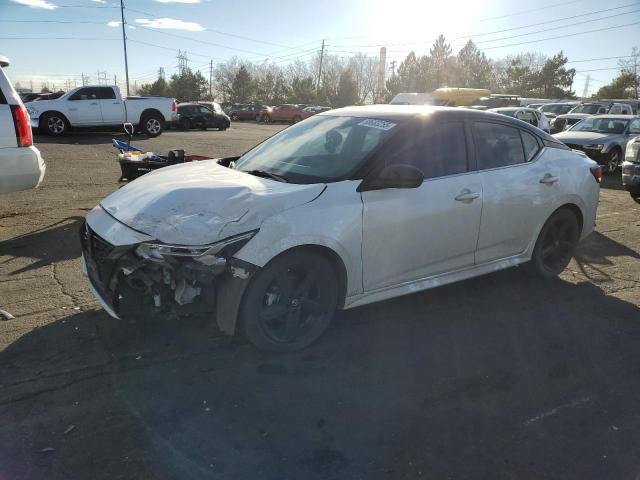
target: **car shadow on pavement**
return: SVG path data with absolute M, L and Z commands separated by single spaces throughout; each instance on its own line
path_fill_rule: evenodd
M 595 231 L 580 243 L 574 257 L 582 274 L 591 280 L 600 279 L 614 279 L 640 282 L 640 279 L 626 279 L 606 272 L 604 268 L 613 266 L 615 264 L 609 258 L 624 256 L 634 259 L 640 259 L 640 254 L 627 246 L 617 242 L 597 231 Z
M 37 146 L 38 144 L 85 145 L 90 145 L 111 144 L 113 139 L 115 138 L 126 142 L 128 138 L 123 131 L 99 132 L 91 132 L 75 131 L 61 136 L 34 135 L 34 142 Z M 132 142 L 144 140 L 152 138 L 141 134 L 133 136 Z
M 637 472 L 637 444 L 640 425 L 636 402 L 640 395 L 640 309 L 636 305 L 606 294 L 594 284 L 532 279 L 521 269 L 513 269 L 340 313 L 325 336 L 304 351 L 287 355 L 263 354 L 244 342 L 218 335 L 210 320 L 137 324 L 113 320 L 100 311 L 81 312 L 28 333 L 0 352 L 0 473 L 7 478 L 167 478 L 177 479 L 232 478 L 376 479 L 451 478 L 632 478 Z
M 0 241 L 0 256 L 9 257 L 4 260 L 0 261 L 0 265 L 8 265 L 18 260 L 22 266 L 25 260 L 33 259 L 33 261 L 12 271 L 10 275 L 19 274 L 61 261 L 77 258 L 81 255 L 79 236 L 80 227 L 85 218 L 78 216 L 72 216 L 23 235 L 4 241 Z

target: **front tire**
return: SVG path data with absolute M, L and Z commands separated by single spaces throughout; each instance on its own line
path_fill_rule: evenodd
M 159 115 L 155 113 L 151 113 L 144 116 L 141 123 L 141 129 L 143 133 L 150 137 L 154 137 L 159 136 L 162 132 L 164 128 L 164 123 L 163 118 Z
M 543 278 L 555 278 L 564 270 L 571 260 L 577 247 L 580 235 L 580 226 L 575 214 L 568 209 L 564 208 L 553 213 L 543 227 L 537 239 L 529 266 L 532 272 Z
M 39 129 L 42 133 L 53 136 L 61 136 L 65 134 L 69 129 L 69 124 L 67 120 L 63 115 L 56 113 L 48 113 L 41 117 L 39 125 Z
M 276 258 L 255 274 L 243 298 L 239 316 L 240 325 L 247 339 L 259 349 L 274 352 L 290 352 L 302 349 L 309 345 L 322 335 L 330 323 L 336 310 L 338 294 L 336 274 L 330 262 L 319 254 L 301 251 L 284 254 Z

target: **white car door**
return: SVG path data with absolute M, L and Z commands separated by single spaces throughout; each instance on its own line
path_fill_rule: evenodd
M 98 87 L 98 103 L 99 101 L 102 117 L 102 122 L 107 125 L 117 125 L 124 122 L 124 108 L 123 101 L 116 97 L 115 90 L 111 87 Z
M 473 266 L 482 206 L 482 190 L 478 173 L 469 171 L 467 153 L 469 149 L 468 132 L 462 120 L 436 124 L 432 121 L 411 126 L 405 125 L 404 130 L 388 142 L 378 156 L 386 165 L 407 164 L 419 168 L 426 178 L 420 187 L 411 189 L 387 189 L 362 192 L 363 208 L 363 280 L 365 292 L 413 281 L 453 270 Z
M 482 182 L 483 206 L 476 258 L 476 263 L 481 264 L 514 256 L 523 253 L 535 238 L 536 232 L 557 203 L 558 190 L 563 178 L 559 162 L 549 162 L 541 161 L 544 151 L 543 146 L 537 137 L 524 129 L 491 121 L 475 121 L 473 127 L 477 167 Z
M 102 115 L 98 97 L 99 93 L 99 87 L 84 87 L 77 91 L 66 100 L 66 114 L 72 125 L 94 125 L 102 123 Z

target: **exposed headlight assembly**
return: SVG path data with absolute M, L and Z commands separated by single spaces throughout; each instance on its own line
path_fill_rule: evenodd
M 630 141 L 626 146 L 625 159 L 628 162 L 636 163 L 640 163 L 640 137 L 636 137 L 636 138 Z
M 142 243 L 136 247 L 135 252 L 140 257 L 150 260 L 163 260 L 167 257 L 188 257 L 207 265 L 211 265 L 215 263 L 214 258 L 224 259 L 231 256 L 236 252 L 257 234 L 258 230 L 254 230 L 242 234 L 233 236 L 209 245 L 199 246 L 170 245 L 158 243 Z

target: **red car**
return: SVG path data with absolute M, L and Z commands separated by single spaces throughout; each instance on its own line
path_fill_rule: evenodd
M 261 105 L 244 105 L 240 107 L 232 109 L 229 113 L 229 117 L 234 121 L 243 120 L 250 120 L 261 121 L 261 112 L 268 107 Z
M 265 122 L 285 122 L 296 123 L 309 116 L 303 109 L 307 107 L 307 105 L 287 104 L 283 104 L 271 108 L 262 113 L 262 120 Z

